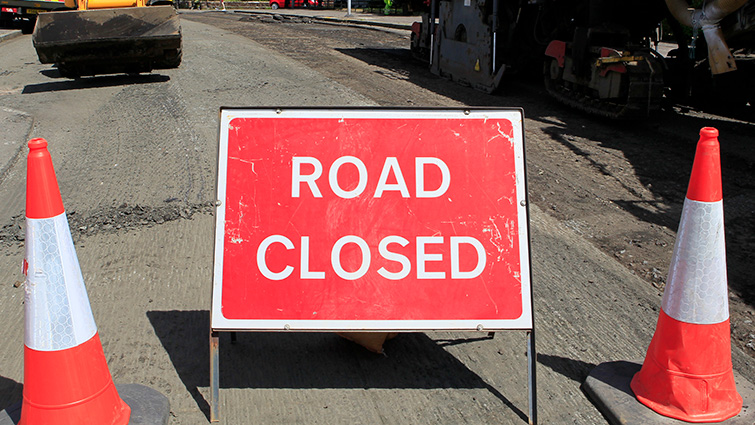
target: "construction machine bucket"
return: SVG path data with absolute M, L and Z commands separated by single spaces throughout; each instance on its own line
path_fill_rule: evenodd
M 181 61 L 181 32 L 178 16 L 173 6 L 151 6 L 90 10 L 64 11 L 40 14 L 32 37 L 40 62 L 57 64 L 62 75 L 68 77 L 99 74 L 148 72 L 154 69 L 177 68 Z

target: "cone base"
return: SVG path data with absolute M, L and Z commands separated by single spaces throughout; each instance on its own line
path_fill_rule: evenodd
M 115 385 L 122 400 L 131 408 L 131 416 L 128 425 L 167 425 L 169 419 L 170 407 L 168 398 L 160 392 L 149 387 L 137 384 L 127 384 L 123 385 Z
M 645 364 L 632 381 L 630 386 L 639 402 L 658 413 L 662 415 L 692 423 L 719 423 L 735 416 L 739 413 L 742 407 L 742 400 L 735 387 L 733 372 L 715 379 L 711 383 L 696 377 L 699 388 L 694 388 L 698 391 L 687 391 L 691 386 L 688 378 L 669 375 L 667 371 L 652 365 Z M 677 399 L 692 399 L 699 402 L 689 412 L 679 408 L 686 403 L 677 401 Z M 717 391 L 714 397 L 707 394 L 710 386 L 720 386 L 726 388 L 735 388 L 731 390 Z M 667 385 L 666 392 L 661 388 L 645 385 L 645 381 L 650 382 L 664 381 Z M 705 407 L 713 410 L 704 412 Z M 680 394 L 674 393 L 675 388 Z M 648 398 L 642 394 L 649 394 Z
M 639 401 L 660 414 L 693 423 L 719 422 L 738 415 L 743 403 L 736 387 L 731 361 L 729 322 L 703 325 L 681 322 L 669 316 L 661 309 L 655 333 L 649 347 L 642 368 L 631 380 L 631 389 Z
M 89 340 L 71 348 L 53 351 L 40 351 L 24 346 L 24 383 L 21 425 L 43 424 L 72 425 L 86 422 L 104 425 L 125 425 L 129 422 L 130 408 L 120 398 L 111 378 L 98 333 Z
M 128 423 L 130 425 L 165 425 L 168 423 L 170 407 L 168 399 L 161 393 L 151 388 L 137 384 L 115 385 L 119 395 L 122 399 L 131 409 L 131 417 Z M 0 425 L 15 425 L 20 422 L 22 403 L 20 402 L 0 412 Z
M 688 423 L 683 421 L 660 415 L 638 401 L 630 388 L 630 382 L 635 374 L 641 369 L 641 363 L 625 361 L 604 362 L 593 369 L 581 388 L 606 418 L 611 425 L 682 425 Z M 734 375 L 739 392 L 745 400 L 745 405 L 737 416 L 721 422 L 697 422 L 700 423 L 716 423 L 728 425 L 752 425 L 755 421 L 755 385 L 734 371 Z

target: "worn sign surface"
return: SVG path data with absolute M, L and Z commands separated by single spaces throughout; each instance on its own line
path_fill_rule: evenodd
M 267 329 L 322 330 L 531 329 L 532 313 L 523 144 L 523 118 L 520 110 L 282 109 L 221 109 L 218 175 L 218 198 L 211 328 L 216 329 Z

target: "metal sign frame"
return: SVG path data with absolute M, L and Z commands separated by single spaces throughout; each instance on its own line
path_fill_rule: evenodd
M 219 143 L 218 160 L 216 225 L 214 249 L 214 264 L 210 332 L 210 378 L 211 390 L 210 415 L 211 422 L 219 421 L 219 331 L 230 331 L 235 338 L 235 331 L 391 331 L 409 332 L 433 330 L 438 331 L 472 331 L 525 330 L 527 334 L 529 404 L 530 424 L 536 423 L 536 390 L 535 367 L 536 363 L 530 251 L 529 246 L 529 214 L 527 201 L 525 160 L 524 155 L 524 118 L 522 109 L 512 108 L 419 109 L 393 108 L 231 108 L 222 107 L 220 111 Z M 518 248 L 519 274 L 515 276 L 520 283 L 521 299 L 521 315 L 515 318 L 494 319 L 392 320 L 311 320 L 271 318 L 241 319 L 224 317 L 222 308 L 224 257 L 226 239 L 226 202 L 228 175 L 229 132 L 234 130 L 231 122 L 238 118 L 247 118 L 268 120 L 285 119 L 337 119 L 341 121 L 355 119 L 393 120 L 398 125 L 404 120 L 442 119 L 454 122 L 458 120 L 494 120 L 509 121 L 514 134 L 510 140 L 513 153 L 515 187 L 516 233 Z

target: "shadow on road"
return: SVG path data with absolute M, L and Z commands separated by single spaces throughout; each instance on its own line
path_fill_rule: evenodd
M 238 334 L 237 342 L 232 344 L 226 332 L 220 335 L 220 388 L 275 389 L 432 389 L 442 388 L 463 389 L 487 389 L 526 423 L 528 417 L 502 394 L 427 336 L 421 333 L 403 334 L 385 344 L 386 356 L 377 355 L 332 333 L 296 333 L 257 332 Z M 209 404 L 199 392 L 199 387 L 209 387 L 209 311 L 148 311 L 147 315 L 186 388 L 209 419 Z
M 586 379 L 590 372 L 596 365 L 591 363 L 559 356 L 537 353 L 537 359 L 538 363 L 543 365 L 556 372 L 580 384 Z
M 122 86 L 140 84 L 160 83 L 169 81 L 170 77 L 165 75 L 155 74 L 149 74 L 145 75 L 116 75 L 88 77 L 73 80 L 67 79 L 60 81 L 42 83 L 26 85 L 21 93 L 25 94 L 30 94 L 48 92 L 110 87 Z M 62 78 L 57 70 L 44 70 L 42 74 L 51 78 Z
M 20 411 L 18 403 L 21 402 L 23 394 L 23 385 L 11 379 L 1 376 L 0 377 L 0 422 L 10 419 L 13 423 L 17 423 L 20 418 Z M 5 413 L 2 409 L 6 409 Z

